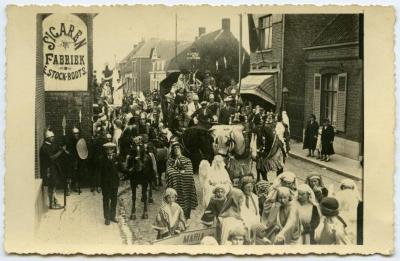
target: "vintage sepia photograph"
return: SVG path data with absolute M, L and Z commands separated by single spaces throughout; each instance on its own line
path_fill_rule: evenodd
M 331 246 L 329 252 L 342 247 L 363 247 L 365 240 L 366 209 L 370 201 L 366 200 L 364 152 L 365 42 L 365 21 L 367 16 L 362 10 L 344 11 L 325 10 L 287 12 L 266 6 L 255 9 L 236 7 L 218 7 L 114 6 L 105 8 L 75 10 L 59 7 L 54 10 L 37 8 L 32 12 L 35 22 L 30 45 L 34 48 L 34 84 L 29 86 L 34 94 L 31 112 L 34 122 L 31 151 L 33 162 L 30 205 L 34 211 L 30 217 L 34 243 L 53 253 L 68 253 L 64 246 L 91 246 L 98 250 L 103 246 L 130 247 L 140 252 L 141 246 L 151 247 L 156 254 L 161 246 L 206 246 L 210 249 L 223 249 L 227 252 L 239 245 L 256 246 L 262 245 L 268 249 L 282 249 Z

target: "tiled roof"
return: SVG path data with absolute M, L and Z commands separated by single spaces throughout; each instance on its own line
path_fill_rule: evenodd
M 336 44 L 355 42 L 359 40 L 359 14 L 339 14 L 333 19 L 331 23 L 327 25 L 325 29 L 321 32 L 313 42 L 311 46 L 322 46 Z

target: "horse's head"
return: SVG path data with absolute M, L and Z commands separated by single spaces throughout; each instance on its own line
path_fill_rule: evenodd
M 241 148 L 244 143 L 243 130 L 243 126 L 239 125 L 214 125 L 210 130 L 211 134 L 213 138 L 213 145 L 214 153 L 217 154 L 226 155 L 230 152 L 234 150 L 237 154 L 241 155 L 243 152 Z

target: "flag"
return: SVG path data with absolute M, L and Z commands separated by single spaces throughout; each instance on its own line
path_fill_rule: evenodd
M 253 52 L 257 51 L 259 48 L 259 44 L 260 42 L 258 32 L 254 22 L 253 16 L 252 14 L 248 14 L 248 19 L 249 35 L 249 39 L 250 51 Z
M 242 61 L 242 66 L 244 64 L 245 58 L 245 53 L 246 52 L 242 51 L 243 52 Z
M 227 68 L 227 61 L 225 55 L 223 59 L 224 61 L 224 66 L 226 70 Z
M 218 70 L 219 66 L 218 60 L 216 60 L 216 70 Z

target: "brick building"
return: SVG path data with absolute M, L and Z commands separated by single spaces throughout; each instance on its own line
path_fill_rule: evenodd
M 81 129 L 82 136 L 87 140 L 92 134 L 92 128 L 91 124 L 93 97 L 92 93 L 93 49 L 93 19 L 96 14 L 37 14 L 36 69 L 35 116 L 35 176 L 39 183 L 35 205 L 36 215 L 35 219 L 38 224 L 45 207 L 47 198 L 42 194 L 46 191 L 40 189 L 41 185 L 39 158 L 39 151 L 44 139 L 45 129 L 50 128 L 54 131 L 57 143 L 63 142 L 63 124 L 65 128 L 65 134 L 70 134 L 73 127 L 75 126 Z
M 309 46 L 318 34 L 335 16 L 330 14 L 254 14 L 249 16 L 249 31 L 251 52 L 250 57 L 250 71 L 248 76 L 242 80 L 242 87 L 241 92 L 245 96 L 255 96 L 261 98 L 267 108 L 277 111 L 286 109 L 290 118 L 291 136 L 301 140 L 304 126 L 305 69 L 305 51 L 303 48 Z
M 316 115 L 318 123 L 327 118 L 329 118 L 336 130 L 336 135 L 334 143 L 335 152 L 350 158 L 358 160 L 363 152 L 363 111 L 362 107 L 363 87 L 363 79 L 362 16 L 357 14 L 340 14 L 335 17 L 309 46 L 303 49 L 306 51 L 306 66 L 305 79 L 306 87 L 304 112 L 306 116 L 312 113 Z
M 167 68 L 175 54 L 175 41 L 152 38 L 147 41 L 142 41 L 135 45 L 133 49 L 118 65 L 118 69 L 121 74 L 122 83 L 125 83 L 125 93 L 129 94 L 141 91 L 146 92 L 151 91 L 159 87 L 159 83 L 167 76 Z M 189 42 L 178 42 L 178 54 L 190 44 Z

